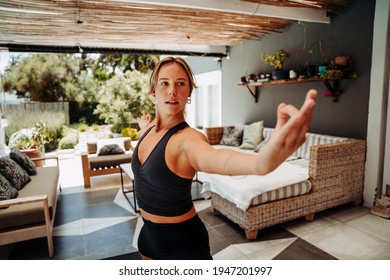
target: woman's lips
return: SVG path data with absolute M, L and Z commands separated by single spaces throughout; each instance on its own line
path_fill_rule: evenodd
M 174 100 L 170 100 L 164 103 L 167 103 L 165 104 L 175 105 L 179 103 L 178 101 Z

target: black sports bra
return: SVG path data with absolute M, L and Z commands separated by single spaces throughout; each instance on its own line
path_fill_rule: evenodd
M 168 131 L 154 148 L 148 157 L 141 166 L 138 156 L 138 148 L 145 136 L 149 133 L 152 128 L 148 129 L 139 140 L 132 157 L 132 168 L 134 175 L 134 186 L 137 200 L 139 207 L 149 213 L 162 216 L 179 216 L 189 211 L 193 206 L 191 195 L 191 191 L 192 179 L 183 178 L 173 173 L 168 167 L 165 161 L 165 154 L 166 146 L 171 136 L 188 126 L 187 122 L 182 122 L 172 128 Z

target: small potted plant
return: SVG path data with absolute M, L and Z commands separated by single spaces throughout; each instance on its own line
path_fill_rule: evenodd
M 278 50 L 275 54 L 271 55 L 265 53 L 261 56 L 264 62 L 271 65 L 275 67 L 275 69 L 272 73 L 272 77 L 274 80 L 287 79 L 289 78 L 289 71 L 287 70 L 283 70 L 283 65 L 285 61 L 289 56 L 288 52 L 284 51 L 286 50 L 280 49 L 282 50 Z
M 19 138 L 15 144 L 14 148 L 19 150 L 27 155 L 31 158 L 37 158 L 42 156 L 45 152 L 45 145 L 51 141 L 51 136 L 48 128 L 46 123 L 42 121 L 38 121 L 40 122 L 36 122 L 34 128 L 30 129 L 26 129 L 26 133 Z M 38 166 L 42 166 L 44 161 L 38 161 L 34 163 Z

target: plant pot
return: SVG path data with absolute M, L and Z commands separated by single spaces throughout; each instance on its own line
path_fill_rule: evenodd
M 40 151 L 36 149 L 21 149 L 23 150 L 19 150 L 31 158 L 37 158 L 42 157 L 42 155 Z M 34 161 L 34 164 L 37 166 L 35 167 L 40 167 L 44 165 L 44 160 L 36 160 L 38 161 Z
M 288 79 L 289 77 L 289 70 L 274 70 L 272 73 L 272 79 L 275 80 L 279 80 Z
M 328 65 L 321 65 L 319 66 L 318 67 L 318 75 L 321 76 L 325 74 L 328 68 Z
M 316 66 L 314 65 L 307 65 L 305 69 L 306 73 L 306 77 L 312 77 L 316 75 Z
M 335 59 L 335 64 L 341 67 L 346 67 L 348 65 L 349 61 L 349 56 L 336 56 Z

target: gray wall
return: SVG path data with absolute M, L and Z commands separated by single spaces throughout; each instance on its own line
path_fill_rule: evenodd
M 245 88 L 237 85 L 241 76 L 251 73 L 258 73 L 271 72 L 272 68 L 261 60 L 261 53 L 273 53 L 279 49 L 285 49 L 291 56 L 286 60 L 284 69 L 296 69 L 310 59 L 313 64 L 319 64 L 321 55 L 317 47 L 311 59 L 303 49 L 304 43 L 304 26 L 297 23 L 287 28 L 280 34 L 265 35 L 260 41 L 250 41 L 231 47 L 230 52 L 230 60 L 223 59 L 222 66 L 212 58 L 202 57 L 189 57 L 187 60 L 195 74 L 221 69 L 222 73 L 223 111 L 223 124 L 249 123 L 263 119 L 266 127 L 273 127 L 276 122 L 276 108 L 280 102 L 290 103 L 299 107 L 303 102 L 306 92 L 311 88 L 315 88 L 319 92 L 317 105 L 310 130 L 311 132 L 363 139 L 367 136 L 368 105 L 369 97 L 372 46 L 374 11 L 375 13 L 375 1 L 369 0 L 356 0 L 339 15 L 333 17 L 330 24 L 306 23 L 306 36 L 308 44 L 316 40 L 323 40 L 325 55 L 329 61 L 337 55 L 350 55 L 355 63 L 358 76 L 357 80 L 343 80 L 339 82 L 342 93 L 337 103 L 332 102 L 332 98 L 323 96 L 323 94 L 327 89 L 323 83 L 319 82 L 272 86 L 264 86 L 260 88 L 259 102 L 255 103 L 253 98 Z

